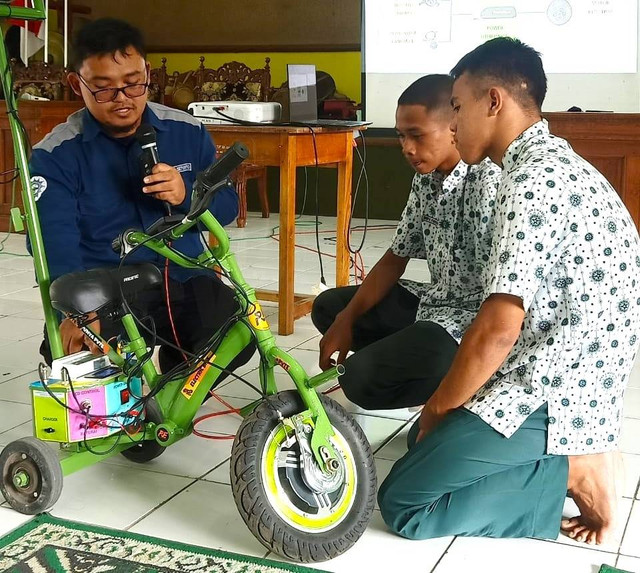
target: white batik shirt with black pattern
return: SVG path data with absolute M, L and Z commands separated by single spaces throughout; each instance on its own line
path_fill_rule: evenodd
M 458 342 L 474 318 L 483 299 L 485 265 L 489 262 L 493 204 L 500 179 L 500 169 L 488 159 L 478 165 L 470 167 L 461 161 L 447 177 L 436 171 L 425 175 L 415 174 L 408 200 L 391 246 L 392 251 L 396 256 L 427 260 L 431 278 L 431 283 L 421 283 L 401 279 L 401 284 L 420 299 L 416 320 L 438 323 Z
M 566 141 L 550 134 L 546 121 L 540 121 L 525 131 L 508 147 L 503 160 L 503 179 L 496 199 L 495 232 L 489 267 L 487 296 L 493 293 L 506 293 L 521 297 L 526 313 L 520 337 L 499 370 L 465 406 L 507 437 L 513 434 L 530 414 L 544 403 L 548 402 L 548 430 L 547 453 L 573 455 L 608 451 L 617 447 L 622 419 L 623 395 L 638 347 L 638 332 L 640 324 L 640 253 L 638 233 L 630 215 L 612 186 L 595 168 L 575 153 Z

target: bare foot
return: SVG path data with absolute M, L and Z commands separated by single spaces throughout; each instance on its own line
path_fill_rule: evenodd
M 562 520 L 561 528 L 566 535 L 579 541 L 598 545 L 610 542 L 615 534 L 617 523 L 617 499 L 621 492 L 622 460 L 619 452 L 609 452 L 605 453 L 574 456 L 569 456 L 568 489 L 581 513 L 578 517 Z

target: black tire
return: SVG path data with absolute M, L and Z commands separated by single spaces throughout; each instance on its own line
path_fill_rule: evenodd
M 250 530 L 265 547 L 283 557 L 298 562 L 317 562 L 334 558 L 349 549 L 365 531 L 374 509 L 377 482 L 374 461 L 369 443 L 358 424 L 339 404 L 324 395 L 320 398 L 339 441 L 331 444 L 343 454 L 343 468 L 350 467 L 352 479 L 341 481 L 342 491 L 336 492 L 340 498 L 336 503 L 343 504 L 336 511 L 341 512 L 340 521 L 321 528 L 320 507 L 308 509 L 317 509 L 317 517 L 300 508 L 301 514 L 318 520 L 318 527 L 312 526 L 308 528 L 292 522 L 301 517 L 285 518 L 288 508 L 284 512 L 275 505 L 296 504 L 301 507 L 305 503 L 298 492 L 314 495 L 301 480 L 293 480 L 299 470 L 291 467 L 293 455 L 273 472 L 273 478 L 262 472 L 268 464 L 282 427 L 277 412 L 289 417 L 306 409 L 297 391 L 284 391 L 268 398 L 243 422 L 234 440 L 230 468 L 232 489 L 239 512 Z M 276 501 L 267 492 L 269 479 L 281 486 Z M 281 442 L 288 450 L 279 447 L 278 452 L 290 453 L 292 448 Z M 336 508 L 331 504 L 330 515 Z
M 162 446 L 154 439 L 144 440 L 121 452 L 124 457 L 136 463 L 146 463 L 158 457 L 166 451 L 166 447 Z M 161 424 L 163 421 L 163 416 L 159 406 L 154 399 L 150 399 L 145 406 L 145 421 L 151 422 L 155 424 Z
M 0 470 L 2 474 L 2 481 L 0 488 L 5 499 L 13 509 L 23 514 L 34 515 L 45 511 L 53 506 L 57 501 L 62 491 L 63 475 L 58 455 L 49 445 L 34 437 L 26 437 L 15 441 L 6 446 L 0 454 Z M 19 476 L 23 476 L 24 483 L 20 485 L 13 481 Z

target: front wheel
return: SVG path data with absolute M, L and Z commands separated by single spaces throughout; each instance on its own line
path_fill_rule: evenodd
M 306 410 L 302 400 L 297 391 L 284 391 L 268 398 L 242 423 L 233 445 L 230 472 L 235 502 L 247 526 L 262 544 L 279 555 L 298 562 L 313 562 L 331 559 L 343 553 L 355 543 L 365 530 L 374 509 L 376 488 L 376 473 L 371 448 L 360 427 L 341 406 L 326 396 L 319 396 L 335 433 L 329 440 L 338 455 L 338 472 L 332 477 L 322 472 L 314 459 L 310 466 L 308 457 L 303 456 L 309 442 L 301 444 L 298 435 L 280 421 L 280 416 L 286 418 Z M 314 424 L 310 419 L 303 422 L 309 437 Z

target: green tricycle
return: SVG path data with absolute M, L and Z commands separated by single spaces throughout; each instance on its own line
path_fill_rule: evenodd
M 364 531 L 374 510 L 376 478 L 371 448 L 360 427 L 340 405 L 315 389 L 341 374 L 341 365 L 310 378 L 292 356 L 278 347 L 252 289 L 245 281 L 230 250 L 228 235 L 207 208 L 216 192 L 230 183 L 229 175 L 249 154 L 243 144 L 235 143 L 216 163 L 198 176 L 191 195 L 191 208 L 187 214 L 166 216 L 145 231 L 129 229 L 116 238 L 113 245 L 123 260 L 134 250 L 148 248 L 182 267 L 217 271 L 232 285 L 239 308 L 201 351 L 190 355 L 185 367 L 161 375 L 151 360 L 152 350 L 138 328 L 149 328 L 133 312 L 126 300 L 144 289 L 163 284 L 162 274 L 156 266 L 146 263 L 68 274 L 51 283 L 34 197 L 31 190 L 24 128 L 19 120 L 4 41 L 0 43 L 0 78 L 4 91 L 22 189 L 25 214 L 12 209 L 13 228 L 22 230 L 26 221 L 53 359 L 63 358 L 57 311 L 72 318 L 107 356 L 116 379 L 133 403 L 126 411 L 94 414 L 78 396 L 82 383 L 73 381 L 66 370 L 55 384 L 69 390 L 73 399 L 61 400 L 45 370 L 41 368 L 41 388 L 68 413 L 85 418 L 87 428 L 109 427 L 108 435 L 93 437 L 88 430 L 81 441 L 60 441 L 60 453 L 40 438 L 28 437 L 11 442 L 0 454 L 1 491 L 11 508 L 26 514 L 36 514 L 51 508 L 61 495 L 63 476 L 119 453 L 135 462 L 146 463 L 163 454 L 169 446 L 191 434 L 197 410 L 232 360 L 248 345 L 254 342 L 260 355 L 260 382 L 262 398 L 240 410 L 244 419 L 233 442 L 230 465 L 231 483 L 236 506 L 253 535 L 268 549 L 293 561 L 308 562 L 332 559 L 352 546 Z M 197 224 L 217 240 L 216 248 L 205 248 L 197 258 L 177 252 L 172 243 Z M 105 313 L 120 320 L 126 333 L 114 346 L 92 330 L 89 315 Z M 45 19 L 43 0 L 33 0 L 34 8 L 16 8 L 0 3 L 0 16 L 32 20 Z M 274 366 L 281 367 L 292 379 L 296 390 L 277 391 Z

